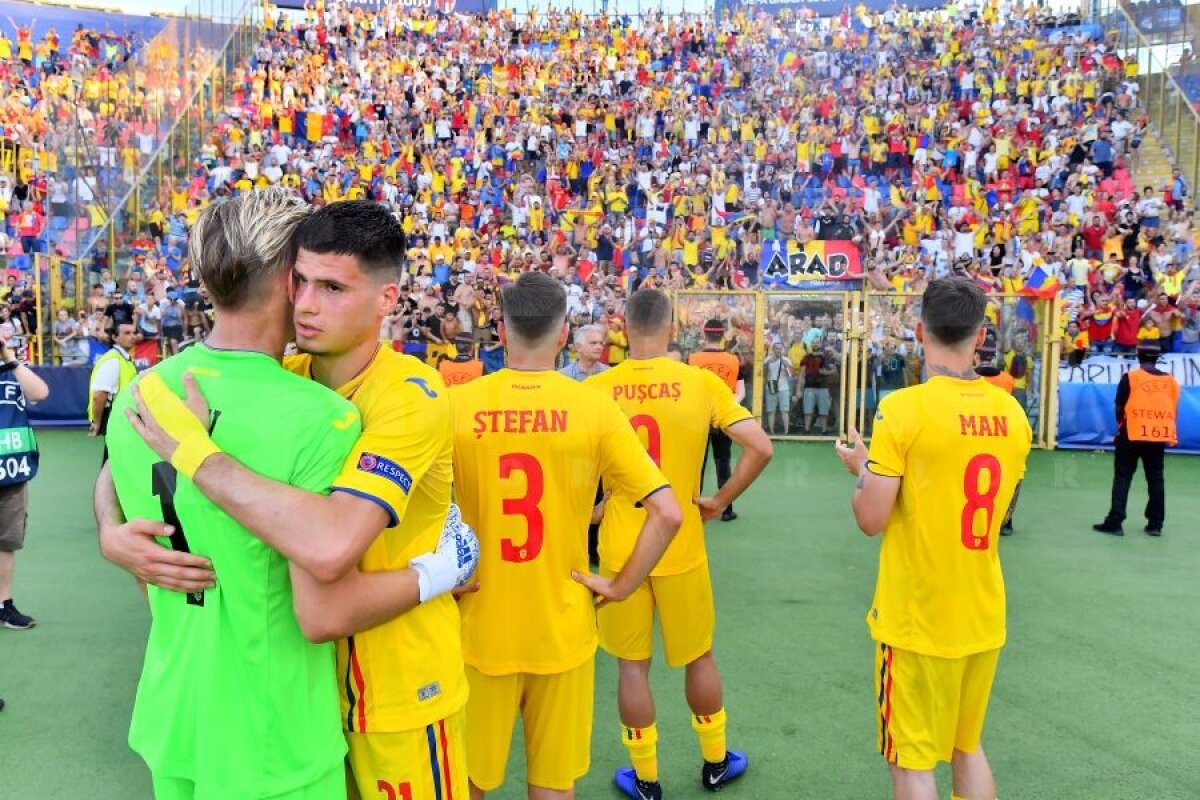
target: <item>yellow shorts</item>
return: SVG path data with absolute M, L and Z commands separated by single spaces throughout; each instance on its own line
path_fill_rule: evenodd
M 415 730 L 398 732 L 346 733 L 349 750 L 347 759 L 352 778 L 347 781 L 350 800 L 469 800 L 465 738 L 465 712 L 461 710 L 445 719 Z
M 530 785 L 561 791 L 569 790 L 589 771 L 594 693 L 594 659 L 589 658 L 584 664 L 562 673 L 547 675 L 524 673 L 495 676 L 482 674 L 468 664 L 466 670 L 470 691 L 467 707 L 466 735 L 468 770 L 472 782 L 481 790 L 492 791 L 503 785 L 517 713 L 523 716 L 527 779 Z
M 619 659 L 636 661 L 649 659 L 652 655 L 654 618 L 657 609 L 667 663 L 673 667 L 681 667 L 693 662 L 712 648 L 715 623 L 715 614 L 712 587 L 707 561 L 699 567 L 677 575 L 650 577 L 622 602 L 607 604 L 598 611 L 599 641 L 603 649 Z M 601 569 L 601 575 L 613 577 L 612 571 Z
M 938 762 L 949 762 L 955 750 L 970 754 L 978 749 L 999 654 L 998 649 L 954 659 L 939 658 L 898 649 L 875 642 L 875 685 L 878 708 L 878 749 L 888 763 L 912 770 L 932 770 Z

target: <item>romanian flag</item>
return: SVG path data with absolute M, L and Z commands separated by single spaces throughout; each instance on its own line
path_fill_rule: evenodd
M 1018 300 L 1016 311 L 1018 318 L 1026 322 L 1035 323 L 1037 319 L 1037 312 L 1035 307 L 1027 298 L 1052 299 L 1056 297 L 1059 289 L 1059 283 L 1056 277 L 1046 272 L 1042 264 L 1035 264 L 1025 281 L 1025 286 L 1019 291 L 1023 297 Z
M 1025 285 L 1021 291 L 1023 295 L 1047 299 L 1051 299 L 1057 296 L 1060 287 L 1057 277 L 1047 272 L 1041 264 L 1035 264 L 1026 279 Z
M 777 64 L 781 69 L 790 71 L 798 69 L 801 62 L 797 53 L 793 50 L 784 50 L 777 58 Z
M 305 120 L 305 137 L 307 141 L 315 143 L 321 141 L 323 135 L 324 115 L 314 112 L 307 112 Z

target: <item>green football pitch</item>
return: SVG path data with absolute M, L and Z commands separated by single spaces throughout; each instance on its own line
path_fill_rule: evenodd
M 1200 459 L 1168 459 L 1168 520 L 1163 539 L 1145 537 L 1135 512 L 1122 539 L 1091 532 L 1106 508 L 1112 457 L 1106 454 L 1037 452 L 1032 456 L 1013 536 L 1001 543 L 1009 596 L 1009 642 L 1002 656 L 984 740 L 1005 800 L 1195 800 L 1200 794 L 1196 752 L 1200 643 Z M 888 797 L 888 778 L 875 747 L 872 649 L 862 620 L 873 590 L 877 543 L 856 532 L 846 501 L 852 485 L 828 445 L 783 444 L 768 472 L 738 504 L 739 521 L 710 524 L 708 535 L 718 606 L 717 656 L 725 678 L 731 747 L 749 751 L 751 772 L 723 793 L 726 798 L 845 800 Z M 18 564 L 15 597 L 41 624 L 29 633 L 0 630 L 0 694 L 9 704 L 0 715 L 0 798 L 118 800 L 150 798 L 147 770 L 125 742 L 148 620 L 147 610 L 131 579 L 100 559 L 90 512 L 90 485 L 99 459 L 99 443 L 75 432 L 44 432 L 42 472 L 32 485 L 30 531 Z M 698 752 L 682 695 L 682 674 L 657 667 L 661 772 L 665 792 L 670 798 L 700 797 Z M 579 785 L 579 798 L 614 798 L 611 773 L 625 758 L 617 737 L 614 662 L 599 655 L 592 773 Z M 514 757 L 501 798 L 523 798 L 523 769 Z M 1139 476 L 1130 507 L 1140 512 L 1145 490 Z

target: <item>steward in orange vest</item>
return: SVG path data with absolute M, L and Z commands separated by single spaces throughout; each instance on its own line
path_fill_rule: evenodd
M 482 376 L 483 372 L 483 363 L 472 357 L 473 340 L 470 334 L 460 334 L 455 341 L 457 356 L 453 359 L 444 359 L 438 363 L 438 369 L 447 387 L 450 388 L 467 383 Z
M 1157 342 L 1139 345 L 1138 354 L 1139 368 L 1131 371 L 1122 377 L 1117 389 L 1116 408 L 1118 431 L 1114 440 L 1115 454 L 1111 506 L 1105 521 L 1092 527 L 1097 531 L 1114 535 L 1122 535 L 1129 489 L 1140 459 L 1145 472 L 1149 498 L 1145 511 L 1147 523 L 1144 531 L 1151 536 L 1161 536 L 1165 515 L 1164 456 L 1166 447 L 1177 443 L 1177 409 L 1181 391 L 1176 378 L 1156 368 L 1160 352 Z
M 692 354 L 688 359 L 689 365 L 711 371 L 727 384 L 741 403 L 744 386 L 739 393 L 739 384 L 742 379 L 740 358 L 724 349 L 723 342 L 727 329 L 724 321 L 714 318 L 706 321 L 702 329 L 705 345 L 702 349 Z M 731 475 L 732 441 L 723 431 L 714 427 L 710 432 L 710 444 L 716 472 L 718 489 L 728 481 Z M 737 517 L 731 503 L 721 515 L 722 521 L 734 521 Z

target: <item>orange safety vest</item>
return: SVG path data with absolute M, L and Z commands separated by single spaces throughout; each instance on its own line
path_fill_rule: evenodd
M 701 350 L 691 355 L 688 360 L 689 365 L 710 371 L 719 377 L 732 391 L 736 391 L 740 362 L 737 356 L 731 353 L 723 351 Z
M 1015 382 L 1011 374 L 1002 371 L 995 375 L 980 375 L 986 381 L 1010 394 L 1014 392 Z
M 1174 447 L 1177 443 L 1177 408 L 1181 392 L 1178 382 L 1170 375 L 1157 375 L 1140 368 L 1129 373 L 1130 394 L 1125 407 L 1125 430 L 1130 441 L 1166 443 Z
M 483 372 L 483 363 L 477 360 L 457 361 L 447 359 L 440 362 L 438 368 L 447 387 L 452 387 L 465 384 L 482 376 Z

